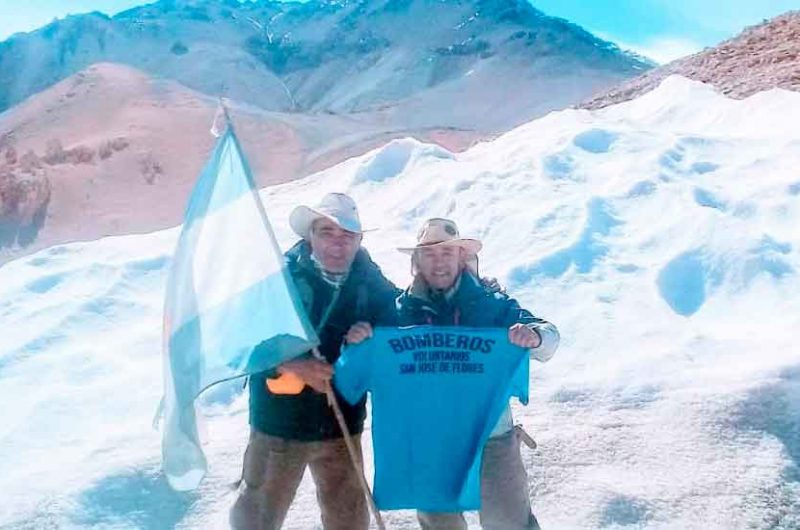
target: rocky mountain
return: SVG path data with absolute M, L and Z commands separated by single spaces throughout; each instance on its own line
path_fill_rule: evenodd
M 99 13 L 66 17 L 32 33 L 14 35 L 0 46 L 0 115 L 0 260 L 62 242 L 159 229 L 179 223 L 188 192 L 213 142 L 208 130 L 219 95 L 227 98 L 261 186 L 294 179 L 370 150 L 395 137 L 412 136 L 458 151 L 556 109 L 569 106 L 652 67 L 650 63 L 563 20 L 547 16 L 523 0 L 312 0 L 306 3 L 224 0 L 162 0 L 108 17 Z
M 29 34 L 15 36 L 0 45 L 0 111 L 93 64 L 106 61 L 128 65 L 154 76 L 174 80 L 194 90 L 216 96 L 221 95 L 270 110 L 297 112 L 362 112 L 399 105 L 405 112 L 435 104 L 444 107 L 427 119 L 436 125 L 465 126 L 502 130 L 531 118 L 531 114 L 559 107 L 647 70 L 651 65 L 561 19 L 546 16 L 524 0 L 368 0 L 289 2 L 221 0 L 163 0 L 109 17 L 99 13 L 68 17 Z M 463 95 L 468 99 L 455 106 L 452 97 Z
M 137 70 L 117 64 L 101 63 L 90 67 L 7 111 L 0 120 L 0 261 L 60 242 L 95 239 L 104 235 L 151 231 L 180 223 L 188 194 L 215 140 L 209 132 L 219 101 L 171 81 L 153 78 Z M 350 115 L 279 113 L 229 101 L 230 112 L 260 186 L 288 181 L 335 164 L 401 136 L 413 135 L 425 141 L 438 143 L 456 152 L 465 149 L 479 138 L 474 131 L 447 128 L 428 128 L 411 131 L 389 127 L 370 113 Z

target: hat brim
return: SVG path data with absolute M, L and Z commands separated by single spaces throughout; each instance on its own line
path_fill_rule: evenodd
M 419 249 L 443 246 L 447 245 L 452 246 L 457 246 L 463 249 L 470 255 L 477 255 L 482 248 L 482 242 L 475 239 L 459 238 L 430 244 L 418 245 L 414 247 L 398 247 L 397 250 L 406 254 L 412 254 Z
M 297 235 L 304 239 L 308 239 L 312 225 L 316 220 L 323 219 L 328 219 L 342 229 L 351 232 L 359 234 L 363 234 L 374 230 L 375 229 L 365 229 L 359 225 L 345 223 L 331 215 L 307 206 L 303 205 L 297 207 L 290 213 L 289 220 L 290 227 Z

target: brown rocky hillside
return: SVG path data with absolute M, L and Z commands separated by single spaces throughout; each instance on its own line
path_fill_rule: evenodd
M 748 28 L 737 36 L 715 47 L 675 61 L 626 82 L 581 104 L 581 108 L 596 109 L 633 99 L 653 89 L 666 77 L 675 74 L 713 85 L 722 93 L 734 98 L 744 98 L 758 92 L 777 87 L 800 92 L 800 11 L 792 11 L 756 26 Z

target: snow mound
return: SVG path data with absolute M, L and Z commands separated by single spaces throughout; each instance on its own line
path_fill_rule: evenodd
M 392 141 L 383 147 L 366 156 L 366 158 L 358 168 L 353 180 L 354 184 L 369 182 L 381 183 L 385 181 L 399 176 L 406 171 L 411 171 L 420 160 L 429 159 L 454 159 L 453 153 L 437 145 L 425 144 L 410 138 L 406 138 Z
M 409 244 L 424 218 L 447 215 L 457 221 L 463 235 L 482 239 L 481 272 L 498 278 L 525 307 L 560 326 L 563 348 L 549 364 L 532 366 L 530 406 L 514 408 L 516 417 L 540 442 L 536 452 L 523 451 L 537 518 L 549 528 L 797 528 L 800 523 L 800 371 L 796 334 L 800 326 L 800 128 L 800 95 L 776 91 L 740 101 L 729 100 L 703 85 L 673 77 L 645 97 L 596 112 L 569 110 L 553 113 L 458 155 L 411 140 L 399 141 L 303 180 L 263 190 L 267 210 L 283 248 L 294 242 L 286 218 L 296 204 L 312 204 L 329 191 L 348 191 L 359 203 L 364 224 L 381 230 L 367 234 L 364 244 L 390 277 L 401 285 L 409 281 L 409 261 L 394 249 Z M 165 274 L 178 231 L 174 230 L 53 248 L 0 267 L 0 399 L 0 489 L 4 496 L 1 527 L 225 528 L 247 436 L 247 398 L 236 385 L 219 388 L 205 399 L 210 473 L 199 491 L 185 496 L 170 492 L 158 473 L 159 437 L 149 426 L 161 392 L 160 322 Z M 312 484 L 306 476 L 284 527 L 294 530 L 320 525 Z M 417 528 L 413 513 L 387 513 L 390 528 Z M 478 528 L 476 514 L 468 514 L 469 528 Z M 367 463 L 371 465 L 369 437 L 364 438 Z

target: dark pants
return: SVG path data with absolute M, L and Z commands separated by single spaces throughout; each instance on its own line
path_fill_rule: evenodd
M 539 525 L 532 512 L 528 489 L 527 475 L 520 454 L 520 440 L 515 429 L 503 435 L 490 438 L 484 449 L 481 471 L 481 501 L 480 520 L 483 530 L 540 530 Z M 462 513 L 438 513 L 418 512 L 418 519 L 423 530 L 467 530 L 467 525 Z
M 360 485 L 358 476 L 354 470 L 343 438 L 317 442 L 300 442 L 270 436 L 252 430 L 250 440 L 245 453 L 242 485 L 230 515 L 231 527 L 235 530 L 280 530 L 307 466 L 309 466 L 316 486 L 324 530 L 367 530 L 369 523 L 369 517 L 366 500 Z M 360 435 L 351 437 L 361 455 Z

